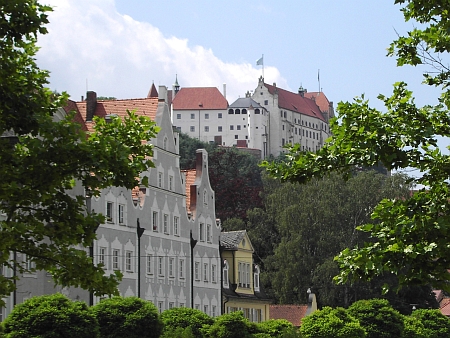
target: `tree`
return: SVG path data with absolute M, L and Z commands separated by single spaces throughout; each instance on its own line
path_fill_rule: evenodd
M 398 275 L 399 287 L 412 284 L 431 284 L 435 287 L 449 290 L 450 247 L 448 246 L 450 221 L 450 195 L 448 178 L 450 173 L 450 156 L 439 149 L 436 137 L 450 137 L 450 96 L 449 85 L 450 73 L 443 60 L 450 50 L 450 45 L 448 1 L 395 0 L 395 4 L 404 4 L 402 10 L 406 20 L 417 20 L 421 26 L 412 30 L 405 38 L 401 36 L 391 44 L 388 54 L 397 57 L 397 65 L 426 65 L 432 69 L 423 75 L 425 83 L 443 89 L 438 104 L 417 107 L 412 93 L 404 82 L 395 83 L 392 96 L 378 95 L 386 108 L 386 113 L 369 107 L 368 101 L 362 96 L 351 102 L 340 102 L 337 108 L 339 119 L 334 119 L 331 123 L 332 138 L 316 153 L 302 153 L 298 145 L 291 146 L 285 163 L 264 163 L 272 175 L 288 181 L 304 182 L 314 177 L 325 177 L 332 169 L 348 176 L 356 166 L 370 166 L 381 163 L 389 170 L 412 168 L 424 175 L 410 180 L 425 187 L 417 191 L 409 198 L 386 199 L 380 202 L 372 213 L 373 221 L 359 227 L 361 231 L 369 234 L 374 239 L 362 247 L 343 250 L 336 259 L 341 269 L 335 280 L 340 283 L 369 279 L 392 271 Z
M 91 308 L 97 319 L 100 327 L 100 338 L 119 338 L 123 337 L 136 338 L 141 338 L 160 337 L 163 327 L 162 321 L 159 317 L 158 311 L 154 304 L 148 301 L 142 300 L 136 297 L 114 297 L 112 298 L 103 300 Z
M 124 121 L 116 117 L 110 125 L 97 118 L 93 132 L 85 134 L 78 123 L 74 122 L 73 114 L 66 115 L 61 108 L 66 104 L 67 94 L 58 95 L 46 88 L 48 72 L 38 68 L 34 59 L 36 51 L 36 36 L 47 32 L 44 26 L 48 22 L 47 13 L 52 9 L 33 0 L 10 1 L 0 0 L 0 54 L 2 62 L 0 69 L 0 149 L 0 211 L 2 215 L 0 219 L 0 268 L 8 267 L 19 274 L 27 271 L 27 267 L 16 259 L 16 253 L 24 253 L 37 270 L 47 270 L 57 284 L 86 288 L 97 295 L 116 294 L 120 273 L 105 277 L 102 266 L 95 266 L 86 251 L 95 238 L 95 229 L 105 220 L 102 215 L 86 210 L 86 196 L 100 195 L 101 189 L 111 186 L 120 186 L 130 189 L 147 182 L 141 174 L 151 167 L 152 145 L 140 141 L 153 139 L 158 129 L 149 118 L 136 116 L 132 111 Z M 4 304 L 3 298 L 15 290 L 14 279 L 0 274 L 0 306 Z
M 196 309 L 186 308 L 174 308 L 166 310 L 161 314 L 161 319 L 163 323 L 164 327 L 164 332 L 177 330 L 179 328 L 188 328 L 191 330 L 193 337 L 202 338 L 203 336 L 201 330 L 205 325 L 209 325 L 213 324 L 214 320 L 202 311 Z
M 345 309 L 340 307 L 333 309 L 330 307 L 325 307 L 321 310 L 316 311 L 302 320 L 302 324 L 300 330 L 302 337 L 307 338 L 362 338 L 366 337 L 365 331 L 358 321 L 358 320 L 349 315 Z
M 426 338 L 433 337 L 430 331 L 425 329 L 424 326 L 420 320 L 414 317 L 410 316 L 404 316 L 404 332 L 402 337 L 405 338 Z
M 196 150 L 200 149 L 204 149 L 211 153 L 215 149 L 216 145 L 207 143 L 201 141 L 196 138 L 192 138 L 188 135 L 184 133 L 180 133 L 179 144 L 180 166 L 181 170 L 195 169 L 196 165 Z
M 425 330 L 428 334 L 428 337 L 439 338 L 450 337 L 450 320 L 445 316 L 438 310 L 426 309 L 418 309 L 412 313 L 411 317 L 418 319 L 422 324 Z
M 273 338 L 284 337 L 285 334 L 289 333 L 293 334 L 296 330 L 292 323 L 284 319 L 270 319 L 263 322 L 257 324 L 258 326 L 258 330 L 262 333 L 264 333 Z
M 224 314 L 216 318 L 215 322 L 208 328 L 205 328 L 205 336 L 212 338 L 246 338 L 251 337 L 251 334 L 256 333 L 257 329 L 255 324 L 248 321 L 243 315 L 242 311 L 237 311 L 228 314 Z
M 77 301 L 73 302 L 61 294 L 55 294 L 30 298 L 24 302 L 16 306 L 9 315 L 3 322 L 5 337 L 8 338 L 30 337 L 55 338 L 96 338 L 99 334 L 99 329 L 97 320 L 85 303 Z
M 367 338 L 395 338 L 402 337 L 404 328 L 403 316 L 398 311 L 394 310 L 387 300 L 383 299 L 371 299 L 369 300 L 360 300 L 352 304 L 347 310 L 349 314 L 358 320 L 361 326 L 365 329 Z

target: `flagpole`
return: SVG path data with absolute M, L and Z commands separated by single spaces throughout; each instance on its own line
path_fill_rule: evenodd
M 262 54 L 262 75 L 264 81 L 264 54 Z
M 318 78 L 319 92 L 318 90 L 319 94 L 321 92 L 320 81 L 320 69 L 318 69 Z

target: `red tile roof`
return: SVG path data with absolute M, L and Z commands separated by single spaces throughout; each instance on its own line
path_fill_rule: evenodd
M 196 169 L 192 169 L 188 170 L 182 170 L 185 175 L 185 179 L 186 197 L 186 208 L 187 212 L 192 212 L 191 207 L 191 196 L 190 192 L 191 190 L 191 186 L 195 183 L 196 175 Z
M 285 319 L 292 323 L 294 326 L 298 327 L 301 325 L 301 321 L 305 316 L 307 311 L 308 305 L 270 305 L 269 310 L 269 315 L 270 319 Z
M 266 87 L 273 96 L 277 90 L 278 94 L 278 104 L 280 108 L 286 109 L 291 111 L 295 111 L 309 116 L 315 117 L 323 121 L 326 121 L 321 111 L 316 103 L 312 99 L 304 97 L 297 93 L 290 92 L 286 90 L 264 83 Z
M 181 88 L 174 98 L 172 102 L 174 110 L 201 110 L 228 109 L 228 102 L 219 90 L 215 87 L 192 87 L 190 88 Z
M 450 298 L 444 298 L 440 303 L 440 309 L 441 313 L 448 317 L 450 317 Z
M 329 111 L 329 106 L 330 102 L 329 101 L 323 92 L 307 92 L 303 95 L 307 98 L 315 100 L 316 103 L 319 107 L 322 112 L 326 112 Z
M 154 84 L 153 82 L 151 88 L 148 93 L 147 98 L 158 98 L 158 93 Z

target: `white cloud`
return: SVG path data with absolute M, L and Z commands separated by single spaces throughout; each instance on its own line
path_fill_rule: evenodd
M 128 16 L 118 13 L 112 0 L 46 0 L 49 4 L 55 6 L 54 11 L 49 16 L 48 34 L 40 37 L 38 43 L 41 47 L 38 57 L 38 64 L 51 72 L 51 88 L 60 91 L 66 90 L 76 101 L 85 94 L 86 89 L 93 90 L 102 96 L 114 96 L 118 98 L 128 98 L 145 97 L 153 81 L 158 85 L 172 86 L 176 73 L 181 87 L 206 86 L 214 86 L 222 90 L 222 84 L 227 83 L 227 98 L 230 104 L 237 98 L 244 95 L 246 91 L 255 89 L 261 72 L 261 68 L 249 63 L 228 63 L 217 58 L 212 50 L 199 46 L 190 46 L 188 40 L 175 37 L 167 37 L 157 28 L 146 22 L 139 22 Z M 288 88 L 286 81 L 275 67 L 264 68 L 266 83 L 277 82 L 280 87 Z

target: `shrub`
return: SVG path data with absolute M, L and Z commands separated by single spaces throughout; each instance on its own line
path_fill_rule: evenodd
M 432 337 L 430 334 L 430 330 L 425 329 L 421 321 L 414 317 L 410 316 L 404 316 L 404 332 L 402 338 L 428 338 Z
M 185 327 L 187 328 L 178 327 L 180 328 L 168 328 L 167 330 L 165 327 L 162 335 L 161 338 L 195 338 L 195 337 L 190 327 Z
M 166 310 L 161 314 L 161 319 L 163 323 L 164 327 L 164 332 L 168 331 L 172 331 L 178 328 L 190 328 L 194 337 L 198 338 L 202 338 L 201 328 L 206 325 L 211 325 L 214 321 L 211 317 L 201 311 L 200 310 L 182 307 L 183 308 L 174 308 Z
M 301 337 L 306 338 L 362 338 L 366 337 L 365 331 L 361 326 L 358 320 L 349 315 L 345 309 L 339 307 L 334 309 L 329 307 L 325 307 L 321 310 L 316 311 L 302 320 L 302 324 L 300 329 Z
M 295 332 L 296 330 L 292 323 L 284 319 L 272 319 L 260 323 L 257 325 L 258 329 L 261 333 L 265 333 L 272 337 L 276 338 L 281 337 L 288 332 Z
M 100 337 L 103 338 L 141 338 L 160 337 L 162 330 L 162 323 L 159 317 L 157 308 L 151 302 L 140 299 L 136 297 L 113 297 L 115 298 L 106 299 L 92 307 L 92 309 L 98 321 L 100 328 Z
M 450 319 L 443 315 L 439 310 L 435 309 L 419 309 L 414 311 L 411 315 L 411 317 L 418 319 L 423 325 L 426 331 L 429 332 L 429 337 L 436 338 L 446 338 L 450 337 Z
M 357 319 L 358 319 L 361 325 L 365 330 L 367 334 L 367 338 L 397 338 L 402 336 L 404 329 L 404 324 L 402 315 L 391 306 L 387 300 L 381 299 L 372 299 L 370 300 L 361 300 L 354 303 L 348 308 L 348 313 Z
M 256 325 L 248 321 L 243 315 L 242 311 L 238 311 L 227 314 L 224 314 L 216 318 L 213 324 L 208 328 L 204 330 L 205 336 L 212 338 L 246 338 L 251 337 L 252 333 L 257 333 Z
M 48 295 L 31 298 L 16 306 L 3 323 L 4 327 L 5 338 L 33 337 L 46 338 L 93 338 L 98 337 L 99 329 L 97 321 L 87 305 L 83 302 L 73 302 L 65 296 L 58 293 L 59 294 Z

